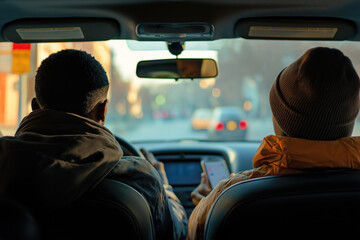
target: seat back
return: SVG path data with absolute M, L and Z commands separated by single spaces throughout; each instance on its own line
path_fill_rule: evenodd
M 0 196 L 0 240 L 36 240 L 40 239 L 40 234 L 38 224 L 30 213 L 23 205 L 16 201 L 4 196 Z
M 268 237 L 273 235 L 277 238 L 288 239 L 295 237 L 305 237 L 314 236 L 329 237 L 351 235 L 357 234 L 357 230 L 360 229 L 360 171 L 335 171 L 330 172 L 277 176 L 259 178 L 240 182 L 226 189 L 215 201 L 207 217 L 204 233 L 204 239 L 236 239 L 241 235 L 250 234 L 259 237 Z
M 104 179 L 101 183 L 96 186 L 93 190 L 86 194 L 71 206 L 60 213 L 53 216 L 48 222 L 46 226 L 46 233 L 47 239 L 135 239 L 150 240 L 155 239 L 155 234 L 152 217 L 149 206 L 143 196 L 130 186 L 120 182 L 108 179 Z

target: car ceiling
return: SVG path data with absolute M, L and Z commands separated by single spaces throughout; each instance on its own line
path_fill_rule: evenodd
M 355 33 L 348 40 L 360 40 L 360 31 L 356 31 L 360 25 L 360 1 L 328 0 L 212 0 L 199 0 L 187 1 L 183 0 L 161 1 L 139 0 L 32 0 L 0 0 L 0 26 L 2 30 L 0 41 L 17 41 L 10 35 L 14 34 L 14 28 L 9 28 L 14 21 L 17 28 L 24 25 L 31 19 L 36 19 L 36 27 L 52 27 L 47 24 L 55 19 L 60 19 L 60 25 L 62 20 L 83 19 L 111 19 L 117 26 L 112 34 L 99 33 L 98 39 L 85 36 L 85 40 L 124 39 L 132 39 L 145 40 L 138 37 L 135 32 L 138 23 L 171 23 L 192 22 L 211 23 L 214 27 L 214 33 L 211 39 L 228 38 L 237 37 L 235 29 L 237 23 L 242 19 L 264 17 L 274 18 L 278 17 L 317 18 L 331 18 L 348 20 L 354 24 Z

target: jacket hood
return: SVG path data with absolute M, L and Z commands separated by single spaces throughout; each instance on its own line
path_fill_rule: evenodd
M 74 114 L 51 110 L 39 110 L 31 113 L 23 119 L 14 137 L 5 137 L 0 139 L 0 192 L 24 200 L 25 204 L 37 210 L 48 212 L 61 209 L 77 199 L 84 193 L 93 187 L 107 175 L 120 160 L 122 156 L 122 150 L 111 132 L 104 127 L 89 119 Z
M 284 170 L 291 169 L 301 170 L 319 168 L 343 168 L 360 169 L 360 137 L 355 137 L 343 138 L 331 141 L 320 141 L 286 137 L 274 136 L 270 135 L 263 139 L 263 140 L 253 159 L 253 168 L 263 167 L 272 168 L 274 174 L 280 173 Z

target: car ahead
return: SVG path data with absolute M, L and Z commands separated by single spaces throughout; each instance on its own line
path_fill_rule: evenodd
M 246 135 L 248 130 L 248 122 L 245 118 L 245 115 L 240 108 L 236 107 L 216 107 L 213 111 L 211 122 L 208 128 L 209 139 L 213 140 L 217 140 L 221 139 L 226 140 L 233 140 L 243 141 L 246 139 Z
M 204 108 L 200 108 L 195 110 L 192 116 L 191 122 L 193 130 L 207 130 L 209 126 L 211 119 L 212 114 L 212 110 L 210 109 Z
M 14 0 L 0 1 L 0 113 L 0 130 L 4 136 L 13 135 L 21 119 L 30 112 L 31 100 L 34 96 L 34 75 L 41 61 L 51 53 L 68 48 L 83 49 L 95 56 L 104 66 L 111 83 L 106 127 L 125 141 L 120 141 L 127 154 L 134 155 L 140 147 L 146 148 L 171 171 L 169 182 L 185 208 L 189 217 L 194 207 L 190 195 L 191 191 L 199 184 L 202 170 L 200 163 L 202 159 L 216 156 L 224 159 L 233 173 L 253 168 L 252 159 L 264 136 L 273 134 L 271 111 L 269 107 L 268 94 L 275 78 L 282 69 L 310 48 L 320 46 L 338 48 L 351 58 L 358 73 L 360 72 L 360 0 L 316 0 L 312 1 L 294 0 L 210 0 L 206 1 L 198 0 L 189 1 L 177 0 L 152 1 L 136 0 L 105 0 L 100 2 L 96 0 L 38 0 L 34 1 Z M 157 79 L 139 78 L 135 71 L 137 63 L 141 60 L 195 58 L 216 60 L 219 69 L 217 77 L 198 79 Z M 191 127 L 191 113 L 200 106 L 211 109 L 221 106 L 231 106 L 237 105 L 248 118 L 239 117 L 222 120 L 218 117 L 211 129 L 216 138 L 206 131 L 193 131 Z M 244 136 L 227 142 L 231 128 L 241 132 Z M 353 136 L 358 136 L 360 132 L 359 124 L 355 124 Z

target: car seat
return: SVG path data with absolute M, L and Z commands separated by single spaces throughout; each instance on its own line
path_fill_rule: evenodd
M 238 239 L 240 235 L 247 235 L 256 238 L 274 236 L 283 239 L 298 239 L 302 237 L 310 238 L 317 237 L 328 237 L 332 239 L 336 236 L 341 236 L 341 240 L 346 236 L 356 236 L 360 227 L 360 171 L 344 170 L 335 170 L 333 171 L 322 171 L 303 174 L 265 177 L 248 180 L 235 184 L 224 191 L 215 201 L 208 214 L 204 231 L 204 239 Z
M 40 233 L 38 225 L 36 221 L 27 209 L 23 205 L 16 201 L 12 199 L 5 196 L 0 196 L 0 240 L 36 240 L 40 239 Z
M 137 239 L 150 240 L 155 239 L 155 233 L 150 209 L 146 201 L 141 194 L 131 187 L 121 182 L 108 179 L 105 179 L 100 183 L 91 191 L 86 194 L 68 208 L 63 211 L 59 214 L 55 214 L 51 219 L 47 219 L 49 224 L 45 228 L 46 239 Z

